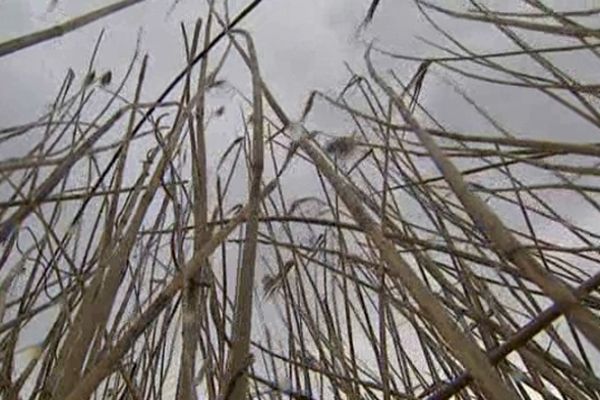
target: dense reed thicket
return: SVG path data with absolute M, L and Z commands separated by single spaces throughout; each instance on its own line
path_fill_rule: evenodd
M 473 112 L 460 118 L 482 118 L 490 128 L 487 132 L 453 131 L 436 119 L 436 110 L 425 106 L 418 97 L 445 76 L 477 81 L 558 104 L 565 115 L 574 116 L 590 131 L 600 130 L 600 85 L 560 66 L 554 55 L 600 62 L 599 8 L 556 10 L 539 0 L 523 0 L 527 11 L 497 11 L 482 1 L 470 1 L 466 7 L 413 0 L 425 22 L 441 33 L 434 57 L 399 54 L 374 45 L 365 47 L 364 74 L 354 73 L 336 95 L 316 89 L 309 94 L 301 116 L 289 115 L 269 88 L 269 77 L 261 72 L 260 59 L 250 33 L 242 30 L 244 18 L 258 7 L 269 7 L 269 0 L 251 2 L 230 20 L 216 1 L 191 31 L 182 29 L 182 43 L 188 63 L 157 100 L 144 95 L 148 57 L 136 52 L 123 76 L 95 70 L 93 57 L 85 77 L 68 71 L 46 114 L 32 116 L 30 124 L 1 127 L 0 196 L 0 396 L 5 399 L 164 399 L 174 395 L 179 399 L 447 399 L 600 399 L 600 244 L 599 145 L 570 139 L 566 131 L 556 141 L 514 132 L 458 86 L 454 89 Z M 0 44 L 0 63 L 14 53 L 55 38 L 141 1 L 121 1 L 58 26 Z M 513 43 L 509 50 L 474 51 L 437 24 L 438 17 L 481 23 L 501 33 Z M 211 121 L 229 116 L 209 102 L 211 93 L 224 90 L 235 94 L 238 139 L 215 144 Z M 332 133 L 316 127 L 310 115 L 321 108 L 345 117 L 353 129 Z M 234 86 L 219 72 L 233 58 L 247 67 L 248 91 Z M 39 344 L 20 349 L 19 336 L 31 326 L 43 326 Z M 374 23 L 385 2 L 372 1 L 362 30 Z M 387 71 L 376 60 L 401 60 L 406 68 Z M 531 35 L 556 37 L 556 46 L 537 46 Z M 567 215 L 572 208 L 587 209 L 585 221 Z M 12 157 L 10 148 L 17 145 L 28 149 L 24 156 Z M 217 168 L 208 167 L 207 159 L 217 153 Z

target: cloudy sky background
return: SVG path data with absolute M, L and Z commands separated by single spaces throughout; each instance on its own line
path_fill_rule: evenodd
M 298 116 L 310 91 L 315 87 L 330 94 L 340 90 L 350 77 L 344 62 L 357 72 L 364 72 L 363 55 L 366 43 L 374 39 L 377 46 L 406 54 L 431 56 L 441 54 L 419 40 L 419 36 L 440 40 L 410 1 L 383 0 L 371 25 L 364 31 L 357 30 L 370 3 L 366 0 L 265 0 L 241 26 L 252 33 L 257 48 L 262 76 L 290 116 Z M 96 71 L 113 70 L 115 83 L 122 76 L 136 46 L 138 31 L 142 29 L 141 52 L 151 55 L 143 95 L 146 101 L 154 100 L 183 65 L 183 44 L 179 25 L 182 21 L 191 33 L 196 19 L 205 15 L 206 5 L 202 0 L 181 0 L 169 15 L 173 1 L 149 0 L 62 37 L 0 59 L 0 127 L 29 122 L 46 110 L 68 69 L 72 68 L 82 80 L 95 41 L 103 27 L 106 31 L 96 62 Z M 597 141 L 597 133 L 579 119 L 551 101 L 527 90 L 497 87 L 453 77 L 473 97 L 483 105 L 510 130 L 525 137 L 575 141 Z M 35 31 L 108 4 L 100 0 L 84 1 L 62 0 L 49 12 L 48 2 L 32 0 L 0 0 L 0 41 Z M 477 132 L 491 131 L 489 124 L 480 117 L 449 87 L 435 76 L 447 73 L 437 69 L 428 75 L 421 99 L 449 129 Z M 453 21 L 440 15 L 439 20 L 473 50 L 487 52 L 508 48 L 508 43 L 499 32 L 481 24 Z M 239 104 L 233 103 L 231 94 L 219 93 L 212 99 L 214 107 L 225 105 L 226 117 L 216 123 L 221 135 L 209 138 L 211 145 L 223 148 L 241 133 L 228 129 L 228 122 L 239 114 Z M 553 59 L 582 80 L 598 82 L 600 68 L 597 59 L 571 58 L 555 55 Z M 347 122 L 341 113 L 331 113 L 327 107 L 316 107 L 309 124 L 334 134 L 344 135 Z M 573 207 L 568 194 L 560 199 L 566 213 L 581 225 L 598 230 L 598 225 L 587 206 Z M 239 60 L 226 64 L 222 77 L 248 93 L 249 81 L 246 67 Z M 376 56 L 380 72 L 392 67 L 400 77 L 408 80 L 415 70 L 415 65 Z M 289 191 L 292 195 L 310 192 L 315 183 L 302 178 L 309 174 L 300 168 L 291 172 L 300 183 Z M 520 1 L 487 1 L 490 7 L 527 11 Z M 566 0 L 552 2 L 556 8 L 583 8 L 599 2 Z M 22 147 L 0 148 L 0 158 L 15 157 L 28 148 L 23 142 Z M 537 44 L 560 45 L 558 38 L 530 34 L 529 38 Z M 232 17 L 246 4 L 247 0 L 231 0 L 230 7 Z M 220 153 L 216 150 L 209 161 L 209 169 L 215 167 Z M 35 333 L 24 335 L 23 344 L 36 342 Z M 537 68 L 529 62 L 515 60 L 533 70 Z M 447 4 L 464 5 L 459 1 Z

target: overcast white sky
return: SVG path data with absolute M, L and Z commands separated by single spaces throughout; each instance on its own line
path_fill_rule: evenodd
M 338 91 L 349 77 L 344 61 L 357 71 L 363 71 L 364 42 L 374 38 L 378 46 L 411 54 L 430 55 L 438 53 L 417 39 L 419 35 L 435 39 L 433 32 L 424 22 L 411 1 L 383 0 L 372 24 L 357 37 L 357 29 L 369 5 L 369 0 L 265 0 L 241 26 L 252 33 L 257 47 L 262 75 L 290 115 L 298 115 L 311 89 L 319 88 L 325 91 Z M 166 15 L 174 1 L 164 0 L 149 0 L 65 36 L 0 59 L 0 127 L 31 121 L 36 114 L 40 114 L 55 94 L 68 68 L 72 68 L 80 78 L 87 67 L 93 44 L 102 29 L 107 29 L 97 60 L 96 71 L 113 70 L 117 79 L 123 72 L 136 44 L 138 29 L 143 28 L 142 51 L 151 55 L 144 93 L 145 100 L 152 100 L 183 66 L 183 47 L 179 25 L 183 20 L 190 32 L 197 17 L 204 15 L 205 0 L 181 0 L 171 15 Z M 509 129 L 532 137 L 578 141 L 599 140 L 588 127 L 550 102 L 515 89 L 506 90 L 479 83 L 469 83 L 466 87 L 470 94 L 488 106 L 494 116 L 507 124 Z M 31 32 L 109 3 L 102 0 L 77 1 L 73 0 L 59 0 L 55 8 L 48 13 L 48 1 L 32 0 L 0 0 L 0 41 Z M 424 87 L 423 99 L 449 127 L 474 131 L 491 129 L 464 104 L 455 100 L 458 96 L 431 76 Z M 499 33 L 479 24 L 462 24 L 453 28 L 470 46 L 481 51 L 491 51 L 505 48 L 507 43 Z M 598 81 L 600 69 L 596 61 L 564 59 L 565 65 L 583 78 Z M 247 80 L 246 67 L 241 65 L 227 65 L 224 74 L 227 80 L 244 85 Z M 381 69 L 394 67 L 401 77 L 409 78 L 415 66 L 379 58 Z M 317 109 L 313 123 L 334 131 L 339 120 Z M 552 1 L 559 8 L 578 4 L 582 7 L 598 1 Z M 230 0 L 231 14 L 235 15 L 248 0 Z M 19 149 L 0 149 L 0 158 L 18 153 Z M 572 214 L 585 222 L 585 210 L 574 208 Z M 492 6 L 519 3 L 496 0 L 487 2 Z M 231 140 L 237 134 L 224 132 L 224 139 Z M 544 39 L 549 44 L 557 44 L 553 39 Z M 301 184 L 297 186 L 299 192 L 306 190 Z M 226 96 L 221 101 L 228 106 Z M 466 2 L 450 1 L 456 5 Z
M 362 59 L 365 48 L 364 42 L 375 39 L 378 46 L 406 54 L 435 55 L 440 53 L 419 40 L 418 36 L 439 40 L 439 36 L 424 21 L 411 1 L 382 0 L 372 24 L 357 37 L 356 32 L 370 2 L 366 0 L 265 0 L 241 26 L 253 34 L 259 55 L 261 71 L 268 84 L 291 116 L 298 114 L 311 89 L 316 88 L 326 91 L 338 91 L 349 77 L 344 61 L 357 71 L 365 71 Z M 62 37 L 0 59 L 0 125 L 7 126 L 21 122 L 28 122 L 52 100 L 68 68 L 72 68 L 82 80 L 93 45 L 102 28 L 107 30 L 96 63 L 96 70 L 100 73 L 108 68 L 115 72 L 115 82 L 121 76 L 135 47 L 138 29 L 143 28 L 142 51 L 151 55 L 143 97 L 151 101 L 183 66 L 183 47 L 179 23 L 184 22 L 191 33 L 195 19 L 204 14 L 205 0 L 181 0 L 173 13 L 166 16 L 174 1 L 162 0 L 149 0 Z M 551 139 L 595 140 L 594 135 L 575 117 L 566 113 L 550 100 L 529 91 L 507 88 L 503 89 L 484 83 L 467 82 L 455 77 L 475 99 L 488 108 L 492 115 L 505 123 L 507 128 L 518 134 Z M 0 40 L 34 31 L 106 4 L 103 0 L 86 1 L 60 0 L 52 11 L 48 12 L 48 1 L 24 0 L 2 0 L 0 4 Z M 422 100 L 449 129 L 464 129 L 470 131 L 491 131 L 490 126 L 435 77 L 435 71 L 428 76 Z M 498 31 L 477 23 L 461 23 L 439 16 L 439 21 L 475 50 L 488 51 L 506 48 L 509 44 Z M 595 60 L 575 60 L 564 58 L 565 65 L 584 79 L 597 77 L 599 69 Z M 249 87 L 245 65 L 229 62 L 224 71 L 223 77 L 243 88 Z M 384 58 L 377 58 L 381 71 L 392 67 L 400 77 L 408 80 L 417 66 Z M 335 131 L 341 122 L 328 111 L 316 108 L 312 121 L 321 129 Z M 527 10 L 521 1 L 487 1 L 490 6 L 514 10 Z M 587 6 L 591 1 L 553 1 L 557 8 Z M 230 0 L 230 7 L 232 16 L 246 4 L 246 0 Z M 229 143 L 236 133 L 225 132 L 223 143 Z M 238 114 L 237 105 L 231 108 L 224 97 L 223 102 L 227 110 Z M 545 37 L 544 42 L 549 45 L 557 44 L 556 37 Z M 452 1 L 447 4 L 464 5 L 465 1 Z M 18 154 L 18 149 L 10 149 L 11 155 Z
M 355 34 L 369 4 L 367 0 L 267 0 L 241 25 L 253 34 L 259 53 L 261 70 L 272 89 L 293 116 L 298 111 L 311 88 L 337 90 L 349 77 L 343 62 L 348 62 L 355 70 L 362 71 L 363 42 L 374 38 L 378 46 L 413 54 L 438 54 L 435 50 L 419 41 L 416 36 L 437 38 L 410 1 L 383 0 L 373 22 L 358 41 Z M 97 60 L 97 69 L 123 70 L 135 46 L 138 29 L 143 28 L 142 50 L 149 53 L 151 58 L 148 81 L 144 92 L 148 98 L 159 92 L 182 66 L 182 42 L 179 24 L 183 21 L 191 31 L 196 18 L 204 13 L 205 2 L 200 0 L 181 0 L 173 13 L 166 16 L 174 1 L 149 0 L 62 37 L 0 59 L 0 76 L 2 80 L 0 119 L 2 126 L 29 119 L 49 102 L 69 67 L 81 74 L 86 69 L 92 46 L 102 28 L 106 28 L 106 35 Z M 7 39 L 39 29 L 106 4 L 103 0 L 86 1 L 60 0 L 52 11 L 48 12 L 48 1 L 24 0 L 3 0 L 0 4 L 0 39 Z M 513 96 L 510 102 L 495 88 L 491 91 L 488 85 L 474 86 L 476 97 L 494 106 L 494 112 L 502 121 L 504 114 L 510 114 L 514 129 L 557 137 L 561 135 L 561 122 L 570 127 L 571 118 L 562 118 L 558 121 L 537 118 L 541 113 L 546 114 L 544 102 L 528 102 L 528 97 Z M 454 23 L 453 32 L 475 49 L 486 51 L 506 47 L 507 43 L 497 31 L 476 23 Z M 447 88 L 436 91 L 435 85 L 429 85 L 425 93 L 434 110 L 446 117 L 456 113 L 452 107 L 435 107 L 451 98 Z M 597 67 L 581 60 L 568 66 L 578 70 L 579 76 L 597 77 Z M 400 75 L 408 78 L 413 71 L 406 69 L 406 64 L 384 60 L 382 66 L 395 68 Z M 526 9 L 517 1 L 488 1 L 491 6 L 500 5 L 505 9 Z M 244 66 L 229 66 L 229 79 L 236 80 L 235 72 L 245 74 Z M 230 0 L 232 16 L 245 4 L 246 0 Z M 578 3 L 584 6 L 591 1 L 554 1 L 558 8 Z M 452 26 L 446 18 L 440 17 L 445 26 Z M 575 132 L 573 138 L 582 138 L 583 133 Z M 549 37 L 547 44 L 556 43 L 555 38 Z M 465 1 L 450 1 L 458 5 Z M 523 113 L 525 102 L 528 112 Z

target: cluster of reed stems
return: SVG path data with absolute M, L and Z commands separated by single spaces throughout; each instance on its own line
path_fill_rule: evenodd
M 554 198 L 569 198 L 568 208 L 582 208 L 591 222 L 600 216 L 599 144 L 568 140 L 556 141 L 514 133 L 459 87 L 455 89 L 474 112 L 464 118 L 483 118 L 491 128 L 485 132 L 451 131 L 418 98 L 442 73 L 552 100 L 590 132 L 600 128 L 600 83 L 583 81 L 552 59 L 555 54 L 599 62 L 600 31 L 592 24 L 600 9 L 554 10 L 539 0 L 523 0 L 529 11 L 498 12 L 475 0 L 464 10 L 424 0 L 412 0 L 420 14 L 451 45 L 429 42 L 441 56 L 422 58 L 369 45 L 365 52 L 366 75 L 354 73 L 336 96 L 312 90 L 300 117 L 289 116 L 271 91 L 251 35 L 237 26 L 257 7 L 269 8 L 269 1 L 254 0 L 231 21 L 213 1 L 191 32 L 182 26 L 184 67 L 157 100 L 144 95 L 148 57 L 135 52 L 123 77 L 94 71 L 102 33 L 96 42 L 88 70 L 82 78 L 69 69 L 47 112 L 26 124 L 0 128 L 0 353 L 0 397 L 7 399 L 220 399 L 471 399 L 600 399 L 600 230 L 597 224 L 572 219 Z M 0 61 L 23 49 L 38 45 L 143 1 L 123 0 L 47 29 L 0 43 Z M 207 161 L 214 152 L 210 120 L 231 115 L 221 107 L 211 114 L 210 93 L 228 86 L 242 111 L 237 139 L 221 148 L 217 167 Z M 508 51 L 475 52 L 436 22 L 439 16 L 480 23 L 503 34 L 513 45 Z M 329 134 L 310 128 L 312 112 L 325 107 L 352 122 L 353 130 Z M 220 72 L 234 54 L 247 65 L 250 93 L 235 89 Z M 560 38 L 560 45 L 546 48 L 529 43 L 530 33 Z M 404 61 L 404 68 L 390 73 L 377 67 L 376 56 Z M 22 348 L 22 335 L 38 326 L 40 342 Z M 377 10 L 386 3 L 374 0 L 364 24 L 377 23 Z M 536 65 L 539 74 L 514 67 L 516 58 Z M 18 157 L 10 156 L 11 145 L 28 150 Z M 302 184 L 312 189 L 309 195 L 297 195 Z M 303 170 L 303 183 L 293 175 Z

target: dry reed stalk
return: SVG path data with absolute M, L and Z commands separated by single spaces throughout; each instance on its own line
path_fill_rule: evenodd
M 207 184 L 204 121 L 205 101 L 204 102 L 206 74 L 208 61 L 208 54 L 201 60 L 200 73 L 197 88 L 198 100 L 194 106 L 196 114 L 195 122 L 189 115 L 190 124 L 190 145 L 192 157 L 193 196 L 194 234 L 194 252 L 200 249 L 202 243 L 206 240 L 207 208 L 206 188 Z M 201 270 L 197 276 L 192 276 L 185 280 L 182 302 L 182 349 L 177 389 L 177 397 L 186 400 L 192 400 L 196 398 L 193 382 L 195 370 L 195 364 L 197 345 L 197 333 L 200 329 L 199 319 L 200 295 L 200 283 L 202 274 L 206 275 L 211 272 Z M 196 53 L 200 37 L 201 21 L 198 19 L 188 56 L 188 64 Z M 204 48 L 210 43 L 211 18 L 209 14 L 204 31 Z M 189 91 L 191 70 L 189 70 L 186 85 Z M 208 261 L 204 260 L 203 270 L 209 268 Z M 187 92 L 185 96 L 192 96 Z
M 49 28 L 0 43 L 0 57 L 10 54 L 55 38 L 76 30 L 84 26 L 111 15 L 119 11 L 142 2 L 143 0 L 122 0 L 120 1 L 90 12 Z
M 258 61 L 254 45 L 250 35 L 245 32 L 239 31 L 247 42 L 250 65 L 248 66 L 251 72 L 253 93 L 252 155 L 250 159 L 248 197 L 248 216 L 242 258 L 241 269 L 237 277 L 235 302 L 233 312 L 232 341 L 226 374 L 228 380 L 225 388 L 230 391 L 224 398 L 235 400 L 241 400 L 246 397 L 247 387 L 246 366 L 240 372 L 240 367 L 246 364 L 245 360 L 249 357 L 250 341 L 252 328 L 253 302 L 257 247 L 258 224 L 260 200 L 260 190 L 264 161 L 263 130 L 262 81 L 258 67 Z M 239 371 L 240 375 L 234 380 L 235 371 Z

